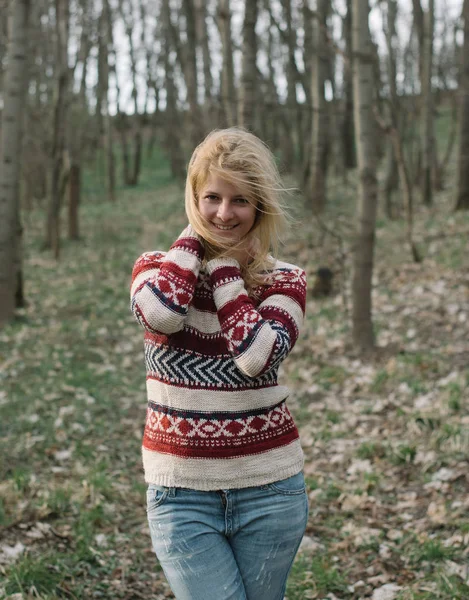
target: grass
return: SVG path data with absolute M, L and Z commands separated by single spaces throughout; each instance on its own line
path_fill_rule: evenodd
M 310 557 L 303 555 L 298 558 L 293 566 L 287 588 L 287 595 L 289 600 L 303 600 L 309 598 L 322 598 L 331 593 L 340 594 L 340 597 L 349 598 L 351 595 L 348 590 L 345 577 L 338 569 L 329 557 Z

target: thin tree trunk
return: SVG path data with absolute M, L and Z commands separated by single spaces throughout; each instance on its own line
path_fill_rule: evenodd
M 5 79 L 0 152 L 1 156 L 0 169 L 0 326 L 12 319 L 18 295 L 18 281 L 22 291 L 22 278 L 20 261 L 21 253 L 21 228 L 19 204 L 19 197 L 24 109 L 27 89 L 27 30 L 30 5 L 30 0 L 17 0 L 11 7 L 11 26 L 7 54 L 9 58 Z
M 129 45 L 129 52 L 132 80 L 132 94 L 134 114 L 131 119 L 127 118 L 122 120 L 123 125 L 121 132 L 123 147 L 124 172 L 126 185 L 133 186 L 137 185 L 141 169 L 142 123 L 144 116 L 140 114 L 138 103 L 137 60 L 133 35 L 135 24 L 132 2 L 128 1 L 125 5 L 123 0 L 119 0 L 120 13 L 124 22 Z M 133 145 L 129 145 L 134 150 L 131 154 L 127 140 L 127 129 L 130 129 L 133 139 Z
M 354 124 L 353 90 L 352 71 L 352 54 L 351 50 L 352 46 L 352 4 L 351 0 L 347 0 L 347 9 L 343 24 L 344 38 L 346 47 L 345 48 L 344 81 L 343 87 L 344 91 L 344 109 L 342 125 L 342 137 L 343 159 L 345 169 L 352 169 L 356 167 L 355 139 Z
M 424 14 L 423 66 L 422 93 L 422 103 L 423 107 L 422 116 L 422 198 L 425 205 L 429 206 L 433 203 L 432 174 L 434 163 L 433 157 L 435 152 L 434 137 L 432 79 L 433 49 L 434 13 L 434 0 L 429 0 L 428 10 Z
M 113 128 L 111 116 L 109 112 L 109 82 L 111 70 L 109 64 L 112 55 L 114 60 L 113 70 L 115 75 L 115 63 L 116 57 L 113 45 L 113 23 L 109 0 L 104 0 L 101 22 L 102 30 L 100 33 L 100 38 L 105 50 L 105 57 L 103 57 L 103 65 L 102 76 L 104 121 L 105 141 L 106 163 L 106 187 L 108 200 L 112 202 L 116 202 L 115 159 L 113 147 Z
M 197 46 L 196 25 L 196 16 L 194 4 L 194 0 L 182 0 L 182 5 L 186 22 L 186 30 L 187 40 L 184 50 L 184 58 L 185 64 L 182 65 L 187 91 L 187 97 L 190 112 L 189 119 L 189 127 L 191 143 L 192 147 L 196 147 L 202 140 L 203 134 L 203 127 L 202 114 L 198 100 L 198 86 L 196 50 Z
M 78 212 L 80 200 L 81 176 L 81 169 L 79 164 L 72 164 L 70 168 L 69 183 L 69 216 L 68 223 L 69 227 L 68 234 L 70 240 L 78 240 L 80 236 L 79 233 L 79 225 Z
M 285 32 L 285 39 L 288 50 L 286 65 L 287 93 L 286 105 L 287 115 L 287 124 L 282 145 L 284 149 L 282 156 L 284 165 L 287 171 L 292 172 L 296 163 L 296 152 L 299 137 L 297 129 L 298 119 L 298 105 L 296 92 L 297 72 L 295 53 L 297 47 L 296 32 L 292 24 L 292 11 L 291 0 L 281 0 L 283 11 L 283 19 L 286 27 Z
M 168 0 L 163 0 L 161 16 L 162 20 L 164 35 L 162 47 L 165 75 L 164 87 L 166 91 L 165 128 L 165 146 L 169 155 L 172 175 L 177 179 L 182 181 L 185 176 L 185 165 L 180 126 L 181 116 L 178 112 L 177 105 L 177 91 L 174 80 L 174 69 L 171 57 L 173 38 L 171 31 L 170 4 Z
M 394 115 L 398 114 L 398 107 L 399 99 L 397 95 L 396 80 L 396 42 L 397 34 L 396 30 L 397 4 L 396 0 L 388 0 L 387 5 L 385 33 L 387 50 L 387 65 L 390 99 L 389 117 L 393 122 L 393 126 L 398 129 L 399 125 L 398 121 L 394 122 Z M 391 219 L 397 216 L 393 200 L 393 192 L 398 188 L 398 168 L 396 160 L 396 155 L 392 139 L 389 139 L 386 145 L 385 156 L 385 174 L 383 190 L 385 209 L 386 215 Z
M 368 0 L 353 0 L 352 9 L 353 82 L 354 88 L 354 119 L 357 142 L 359 181 L 357 216 L 357 226 L 354 247 L 352 289 L 353 307 L 352 320 L 353 329 L 352 334 L 354 346 L 361 352 L 370 352 L 374 347 L 374 336 L 372 318 L 372 283 L 377 197 L 376 156 L 374 138 L 374 121 L 371 108 L 373 101 L 373 49 L 368 25 L 369 13 Z
M 459 87 L 460 103 L 460 132 L 458 170 L 458 182 L 456 206 L 456 210 L 469 210 L 469 0 L 464 0 L 463 8 L 464 30 L 464 40 L 462 54 L 462 64 Z
M 226 125 L 231 126 L 235 125 L 237 118 L 236 114 L 237 98 L 234 76 L 233 49 L 231 27 L 231 16 L 229 0 L 220 0 L 218 11 L 218 24 L 222 46 L 222 53 L 223 57 L 222 61 L 221 82 L 221 99 L 225 117 Z
M 57 41 L 56 50 L 56 96 L 54 110 L 52 157 L 51 198 L 48 219 L 48 229 L 47 246 L 53 250 L 55 258 L 59 259 L 60 249 L 60 210 L 62 202 L 63 183 L 65 163 L 64 157 L 66 138 L 67 94 L 68 90 L 68 57 L 67 53 L 69 24 L 69 9 L 68 0 L 55 0 Z
M 207 2 L 203 0 L 197 0 L 196 5 L 196 18 L 198 45 L 201 49 L 203 62 L 203 78 L 204 82 L 203 89 L 203 102 L 204 124 L 204 130 L 208 130 L 212 128 L 211 123 L 213 119 L 214 108 L 213 103 L 213 80 L 211 72 L 211 60 L 209 44 L 209 27 L 207 26 L 208 10 Z
M 251 130 L 255 130 L 255 108 L 256 96 L 257 74 L 256 59 L 257 61 L 257 42 L 255 29 L 258 16 L 258 0 L 251 0 L 245 3 L 245 12 L 243 28 L 242 59 L 242 70 L 240 86 L 239 104 L 238 119 L 239 125 Z
M 326 32 L 326 24 L 328 0 L 318 0 L 316 14 L 313 20 L 313 38 L 314 42 L 313 57 L 312 102 L 313 109 L 311 185 L 310 191 L 313 211 L 317 213 L 323 212 L 326 202 L 326 182 L 329 147 L 329 115 L 328 104 L 325 97 L 325 84 L 328 68 L 328 58 Z

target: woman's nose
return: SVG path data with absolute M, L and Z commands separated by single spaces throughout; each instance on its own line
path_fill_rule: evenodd
M 227 221 L 231 219 L 233 216 L 233 212 L 232 207 L 230 202 L 228 201 L 223 200 L 219 205 L 217 215 L 219 219 L 223 221 Z

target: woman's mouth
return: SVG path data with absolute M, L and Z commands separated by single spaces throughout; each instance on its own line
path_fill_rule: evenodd
M 218 229 L 224 231 L 228 231 L 232 230 L 238 226 L 238 224 L 230 226 L 226 226 L 217 224 L 215 223 L 211 223 Z

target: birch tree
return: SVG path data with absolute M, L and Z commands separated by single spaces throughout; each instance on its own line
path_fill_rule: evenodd
M 352 291 L 353 308 L 352 315 L 352 333 L 354 345 L 362 352 L 368 352 L 374 348 L 374 336 L 372 318 L 372 283 L 377 197 L 376 156 L 374 138 L 374 121 L 372 112 L 373 98 L 373 52 L 371 38 L 368 24 L 369 14 L 368 0 L 353 0 L 352 5 L 353 90 L 354 94 L 354 121 L 356 134 L 359 181 L 357 212 L 357 225 L 354 245 Z
M 18 234 L 21 230 L 19 204 L 21 157 L 24 111 L 27 88 L 26 54 L 27 50 L 27 29 L 30 6 L 30 0 L 16 0 L 11 6 L 11 26 L 7 54 L 8 58 L 3 97 L 4 103 L 2 119 L 0 154 L 0 325 L 11 319 L 14 313 L 18 278 L 22 270 L 18 260 L 21 255 L 20 238 Z
M 459 87 L 460 105 L 460 127 L 458 170 L 458 184 L 457 191 L 456 210 L 469 210 L 469 0 L 464 0 L 462 17 L 464 24 L 464 39 L 461 57 L 462 57 Z

